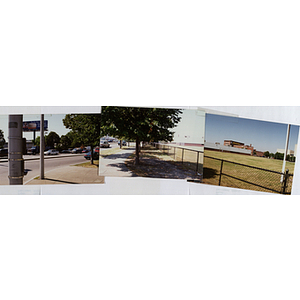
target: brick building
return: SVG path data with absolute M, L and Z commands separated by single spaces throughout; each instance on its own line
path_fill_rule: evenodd
M 231 140 L 224 140 L 224 146 L 227 146 L 237 148 L 251 150 L 251 155 L 253 155 L 253 151 L 255 150 L 253 146 L 251 145 L 253 144 L 247 145 L 246 145 L 243 143 Z

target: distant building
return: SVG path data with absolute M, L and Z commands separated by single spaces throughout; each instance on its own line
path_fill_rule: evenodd
M 255 151 L 255 155 L 258 157 L 264 157 L 264 152 L 260 151 Z
M 246 155 L 251 155 L 251 150 L 239 148 L 237 147 L 232 147 L 221 145 L 221 144 L 217 142 L 215 143 L 209 142 L 205 142 L 204 145 L 204 149 L 216 151 L 231 153 L 234 153 Z
M 287 155 L 294 156 L 294 151 L 292 150 L 288 150 L 287 153 Z M 277 151 L 276 152 L 284 154 L 285 153 L 285 149 L 277 149 Z
M 254 150 L 255 150 L 253 146 L 251 145 L 253 144 L 247 145 L 246 145 L 243 143 L 231 140 L 224 140 L 224 146 L 232 147 L 237 148 L 251 150 L 251 155 L 253 155 Z

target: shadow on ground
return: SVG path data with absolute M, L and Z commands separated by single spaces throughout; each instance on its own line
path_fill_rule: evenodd
M 219 176 L 219 175 L 216 171 L 215 169 L 204 167 L 203 170 L 203 178 L 206 179 L 213 178 L 217 176 Z
M 107 165 L 107 167 L 118 168 L 118 171 L 124 172 L 128 173 L 130 171 L 124 163 L 118 163 L 114 164 L 111 164 Z M 132 173 L 130 177 L 139 177 L 136 174 Z M 100 175 L 101 173 L 101 167 L 100 169 Z

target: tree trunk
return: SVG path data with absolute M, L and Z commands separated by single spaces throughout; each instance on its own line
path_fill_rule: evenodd
M 94 164 L 93 153 L 93 146 L 91 146 L 91 164 Z M 99 150 L 100 152 L 100 149 Z M 99 152 L 99 154 L 100 154 L 100 153 Z
M 120 140 L 120 150 L 122 147 L 122 140 Z
M 139 165 L 139 157 L 140 145 L 139 145 L 140 143 L 139 138 L 136 138 L 136 149 L 135 153 L 136 151 L 135 165 Z

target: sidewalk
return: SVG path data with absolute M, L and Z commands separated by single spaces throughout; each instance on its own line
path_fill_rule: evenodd
M 100 160 L 100 174 L 101 176 L 110 177 L 138 177 L 128 169 L 125 164 L 126 159 L 132 154 L 134 153 L 135 149 L 134 147 L 130 147 L 122 150 L 119 152 L 115 154 L 110 155 L 106 157 L 102 157 Z
M 26 183 L 26 185 L 34 185 L 55 184 L 99 184 L 104 183 L 104 177 L 98 175 L 98 168 L 87 168 L 76 166 L 69 166 L 67 167 L 63 167 L 55 169 L 45 173 L 45 179 L 33 179 Z
M 77 166 L 70 166 L 58 168 L 45 173 L 45 179 L 33 179 L 24 184 L 27 185 L 33 185 L 56 184 L 98 184 L 105 183 L 104 177 L 136 177 L 136 175 L 129 170 L 125 164 L 125 160 L 136 150 L 133 148 L 126 148 L 115 154 L 110 155 L 106 157 L 101 157 L 100 162 L 100 177 L 99 174 L 99 168 L 88 168 Z

